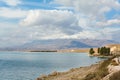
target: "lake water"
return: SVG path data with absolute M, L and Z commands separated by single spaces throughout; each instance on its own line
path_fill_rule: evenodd
M 59 53 L 50 53 L 36 52 L 38 53 L 32 52 L 33 53 L 27 52 L 0 52 L 0 80 L 34 80 L 42 74 L 48 74 L 54 71 L 66 71 L 70 69 L 70 68 L 74 68 L 84 66 L 90 65 L 97 62 L 101 60 L 102 59 L 94 57 L 90 57 L 86 54 L 88 53 L 73 53 L 75 54 L 71 53 L 70 54 L 68 53 L 61 54 Z

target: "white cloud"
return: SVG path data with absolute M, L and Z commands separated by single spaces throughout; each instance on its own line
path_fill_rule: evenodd
M 12 46 L 25 43 L 25 41 L 28 41 L 28 37 L 27 36 L 29 35 L 23 35 L 22 33 L 24 32 L 21 27 L 18 27 L 20 26 L 16 24 L 18 23 L 12 23 L 5 21 L 7 22 L 0 22 L 0 47 L 5 47 Z
M 75 15 L 75 13 L 74 15 L 71 11 L 63 10 L 65 11 L 59 10 L 31 10 L 26 18 L 22 21 L 21 20 L 21 25 L 28 26 L 39 26 L 39 28 L 46 28 L 46 30 L 49 29 L 53 31 L 54 30 L 59 30 L 64 33 L 69 34 L 69 35 L 74 34 L 80 31 L 81 31 L 81 27 L 78 25 L 78 21 Z
M 60 7 L 55 7 L 56 9 L 61 10 L 74 10 L 73 7 L 71 7 L 59 6 Z
M 112 35 L 112 39 L 120 43 L 120 34 L 119 36 L 120 32 L 120 28 L 119 30 L 117 30 L 111 33 L 114 33 Z
M 32 38 L 37 39 L 49 39 L 66 38 L 78 38 L 76 39 L 83 38 L 89 38 L 96 39 L 94 38 L 101 39 L 112 39 L 111 36 L 112 38 L 111 32 L 112 34 L 111 28 L 109 29 L 103 29 L 100 27 L 98 27 L 103 25 L 104 27 L 105 27 L 107 23 L 108 26 L 110 26 L 114 24 L 119 24 L 119 22 L 116 18 L 116 20 L 107 21 L 103 23 L 102 19 L 101 21 L 96 19 L 92 19 L 85 15 L 84 14 L 74 13 L 70 11 L 64 10 L 31 10 L 25 19 L 20 22 L 21 25 L 24 26 L 31 26 L 36 31 L 32 31 L 31 36 Z M 103 12 L 106 11 L 107 8 L 103 8 Z M 104 25 L 102 24 L 106 24 Z M 108 32 L 105 32 L 106 31 Z
M 1 1 L 6 3 L 7 5 L 12 6 L 16 6 L 22 3 L 21 0 L 0 0 Z
M 3 1 L 8 5 L 13 7 L 7 8 L 9 7 L 0 7 L 0 17 L 7 19 L 7 20 L 16 19 L 20 20 L 20 25 L 17 23 L 10 24 L 11 22 L 4 23 L 0 23 L 0 37 L 1 42 L 0 44 L 6 44 L 6 45 L 10 43 L 13 44 L 21 44 L 30 41 L 34 40 L 47 39 L 56 39 L 71 38 L 82 39 L 80 38 L 105 39 L 113 39 L 115 35 L 117 36 L 119 32 L 117 30 L 120 25 L 120 19 L 119 15 L 110 20 L 106 20 L 105 15 L 105 13 L 110 11 L 111 9 L 120 10 L 120 2 L 119 4 L 117 0 L 89 0 L 91 1 L 85 0 L 54 0 L 54 3 L 57 3 L 62 5 L 54 8 L 58 9 L 60 10 L 33 10 L 27 11 L 17 7 L 17 8 L 14 7 L 20 4 L 21 4 L 21 0 L 0 0 L 1 1 Z M 117 28 L 110 28 L 113 26 L 117 26 Z M 117 31 L 117 33 L 116 34 L 112 33 L 114 32 Z M 115 37 L 115 38 L 119 39 L 120 38 Z M 33 2 L 32 4 L 29 5 L 33 5 Z
M 111 19 L 113 20 L 109 20 L 102 22 L 97 22 L 96 25 L 100 27 L 104 27 L 107 26 L 105 27 L 117 26 L 115 25 L 120 26 L 120 19 Z
M 90 18 L 97 19 L 95 18 L 99 19 L 100 18 L 101 20 L 101 17 L 104 18 L 103 15 L 104 17 L 104 13 L 110 11 L 111 9 L 115 9 L 119 10 L 120 8 L 120 2 L 119 4 L 118 0 L 89 0 L 91 1 L 85 0 L 54 0 L 54 3 L 62 4 L 63 6 L 72 7 L 81 14 L 83 14 L 89 17 Z
M 9 18 L 24 18 L 27 14 L 28 11 L 20 9 L 8 8 L 4 7 L 0 7 L 0 17 Z

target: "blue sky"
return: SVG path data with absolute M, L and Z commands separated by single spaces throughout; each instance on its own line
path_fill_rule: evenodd
M 82 39 L 86 38 L 93 39 L 104 39 L 111 40 L 120 41 L 120 35 L 119 37 L 120 31 L 120 0 L 89 0 L 91 1 L 85 0 L 0 0 L 0 47 L 7 47 L 9 43 L 12 46 L 26 43 L 34 40 L 49 39 Z

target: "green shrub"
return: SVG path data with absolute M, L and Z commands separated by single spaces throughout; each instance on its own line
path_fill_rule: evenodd
M 95 53 L 95 52 L 92 47 L 89 51 L 89 55 L 90 53 L 91 55 Z

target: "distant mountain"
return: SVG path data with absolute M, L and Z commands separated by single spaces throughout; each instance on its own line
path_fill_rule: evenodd
M 114 44 L 119 43 L 111 40 L 102 40 L 88 39 L 52 39 L 50 40 L 37 40 L 26 43 L 24 45 L 12 47 L 10 48 L 4 48 L 1 50 L 52 50 L 63 49 L 78 48 L 88 48 L 95 47 L 99 47 L 109 44 Z
M 67 45 L 66 48 L 88 48 L 93 46 L 91 46 L 86 44 L 76 40 L 74 40 L 70 42 L 71 43 Z

